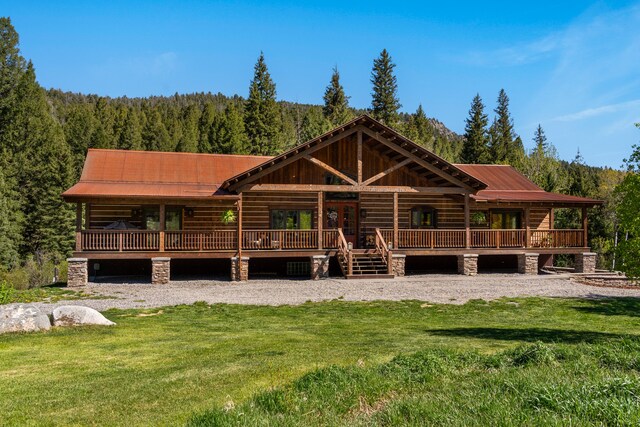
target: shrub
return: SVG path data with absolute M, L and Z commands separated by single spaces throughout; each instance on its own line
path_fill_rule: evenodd
M 11 303 L 13 301 L 15 293 L 15 289 L 5 280 L 0 281 L 0 305 Z

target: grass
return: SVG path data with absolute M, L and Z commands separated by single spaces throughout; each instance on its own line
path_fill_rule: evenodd
M 119 325 L 109 328 L 89 327 L 53 330 L 47 333 L 0 335 L 0 412 L 3 424 L 92 425 L 206 424 L 219 419 L 238 425 L 238 413 L 247 413 L 247 420 L 267 419 L 263 425 L 295 424 L 410 423 L 432 413 L 434 423 L 463 422 L 482 424 L 479 414 L 502 417 L 507 408 L 528 408 L 517 413 L 542 422 L 557 420 L 544 414 L 548 405 L 574 409 L 576 424 L 599 420 L 582 415 L 576 396 L 600 396 L 593 405 L 632 411 L 623 417 L 637 416 L 631 404 L 637 383 L 640 299 L 578 300 L 532 298 L 489 302 L 473 301 L 461 306 L 428 304 L 413 301 L 361 303 L 338 301 L 279 307 L 198 304 L 151 310 L 108 311 L 104 314 Z M 416 382 L 406 373 L 430 368 L 429 381 Z M 607 389 L 619 394 L 620 403 L 609 402 Z M 334 390 L 338 398 L 334 409 L 327 390 Z M 497 400 L 479 399 L 487 392 Z M 611 360 L 611 365 L 598 364 L 600 359 Z M 314 408 L 318 416 L 303 415 Z M 404 362 L 406 371 L 396 367 Z
M 59 286 L 52 285 L 50 286 L 22 290 L 18 290 L 11 288 L 5 288 L 1 289 L 0 304 L 21 303 L 45 302 L 52 303 L 64 300 L 101 299 L 111 299 L 111 296 L 99 296 L 63 288 Z
M 640 422 L 640 381 L 637 373 L 640 368 L 640 341 L 636 339 L 619 339 L 603 343 L 574 345 L 537 343 L 526 344 L 492 355 L 483 355 L 476 352 L 431 349 L 406 356 L 399 356 L 386 363 L 371 366 L 329 367 L 314 371 L 287 385 L 257 394 L 239 407 L 223 407 L 192 417 L 189 426 L 255 426 L 259 425 L 296 426 L 342 425 L 346 426 L 433 425 L 619 425 L 637 426 Z

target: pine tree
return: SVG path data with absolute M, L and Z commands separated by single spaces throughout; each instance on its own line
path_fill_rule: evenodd
M 5 131 L 8 125 L 12 120 L 14 116 L 16 105 L 16 89 L 20 78 L 26 69 L 26 62 L 20 54 L 19 45 L 19 37 L 11 23 L 10 18 L 0 17 L 0 141 L 5 147 L 7 143 Z
M 21 231 L 23 223 L 19 202 L 20 198 L 15 190 L 16 186 L 5 178 L 4 167 L 0 167 L 0 273 L 4 270 L 10 270 L 18 265 L 20 260 L 19 249 L 21 241 Z
M 340 83 L 340 76 L 336 66 L 332 75 L 330 84 L 326 87 L 325 92 L 323 97 L 324 101 L 323 114 L 326 119 L 334 126 L 338 126 L 348 121 L 352 116 L 348 103 L 349 97 L 345 95 L 344 89 Z
M 181 135 L 177 147 L 177 151 L 186 152 L 198 152 L 198 125 L 200 117 L 200 112 L 196 105 L 190 105 L 185 110 L 183 114 L 183 123 Z
M 118 147 L 119 149 L 134 150 L 141 150 L 143 146 L 142 135 L 142 131 L 139 116 L 136 109 L 132 108 L 128 110 L 120 136 Z
M 21 80 L 18 92 L 18 98 L 21 105 L 16 117 L 14 130 L 24 142 L 26 156 L 21 165 L 22 172 L 19 183 L 25 201 L 22 207 L 25 223 L 23 234 L 23 250 L 27 255 L 42 252 L 52 253 L 59 260 L 72 252 L 74 213 L 70 204 L 65 203 L 59 195 L 71 186 L 74 180 L 73 165 L 71 154 L 60 125 L 51 115 L 44 90 L 37 83 L 33 66 L 29 63 L 26 71 Z
M 254 68 L 254 77 L 250 84 L 249 94 L 245 109 L 245 126 L 249 144 L 250 154 L 275 155 L 280 151 L 280 135 L 282 123 L 280 108 L 276 100 L 276 86 L 272 80 L 265 62 L 262 51 Z
M 210 140 L 212 126 L 217 114 L 216 108 L 213 103 L 207 102 L 204 107 L 199 120 L 198 129 L 198 152 L 203 153 L 212 153 L 212 148 Z
M 163 123 L 159 111 L 156 109 L 152 109 L 147 116 L 147 120 L 142 132 L 142 138 L 144 149 L 151 151 L 174 151 L 169 149 L 170 145 L 170 137 Z
M 514 131 L 513 119 L 511 117 L 509 110 L 509 99 L 504 89 L 500 89 L 496 108 L 494 111 L 496 115 L 490 133 L 490 146 L 493 163 L 505 163 L 517 166 L 517 164 L 524 156 L 524 151 L 521 139 L 517 141 L 517 136 Z
M 414 114 L 410 115 L 409 119 L 404 127 L 403 132 L 408 138 L 429 150 L 433 152 L 435 148 L 435 143 L 436 139 L 434 133 L 433 126 L 427 117 L 421 104 L 420 104 Z
M 318 107 L 313 107 L 309 108 L 302 121 L 301 136 L 301 140 L 305 142 L 317 137 L 330 130 L 332 126 L 332 124 L 323 114 L 322 110 Z
M 478 163 L 482 164 L 490 162 L 488 144 L 487 130 L 488 118 L 484 111 L 485 107 L 479 94 L 473 98 L 471 105 L 468 118 L 466 120 L 464 139 L 460 160 L 463 163 L 470 163 L 468 164 Z
M 218 120 L 215 121 L 215 127 L 216 127 L 212 141 L 213 152 L 225 154 L 244 154 L 247 150 L 247 138 L 242 117 L 238 109 L 234 103 L 229 103 L 225 109 L 224 114 L 220 115 Z
M 395 65 L 386 49 L 383 49 L 379 57 L 374 60 L 371 76 L 371 82 L 373 85 L 371 110 L 373 117 L 388 125 L 394 125 L 399 119 L 398 111 L 401 106 L 397 94 L 398 87 L 396 77 L 393 72 Z

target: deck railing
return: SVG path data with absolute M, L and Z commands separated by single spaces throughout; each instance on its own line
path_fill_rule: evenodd
M 517 248 L 521 247 L 542 248 L 569 248 L 585 246 L 583 229 L 562 229 L 542 230 L 532 229 L 529 233 L 529 240 L 527 244 L 527 233 L 525 229 L 471 229 L 470 234 L 469 248 Z M 399 249 L 420 249 L 465 248 L 467 244 L 464 229 L 398 229 L 398 242 L 392 246 Z M 393 229 L 381 229 L 380 232 L 383 239 L 388 243 L 393 243 Z
M 429 249 L 440 248 L 465 248 L 465 229 L 398 229 L 398 241 L 396 245 L 394 241 L 393 247 L 398 249 L 407 248 Z M 393 229 L 382 229 L 381 234 L 386 242 L 393 242 Z
M 170 251 L 201 251 L 224 250 L 232 250 L 237 248 L 237 232 L 234 230 L 218 230 L 214 231 L 165 231 L 165 250 Z
M 197 231 L 167 231 L 162 232 L 147 230 L 84 230 L 79 233 L 79 251 L 221 251 L 238 249 L 238 238 L 236 230 Z M 525 229 L 472 229 L 469 234 L 470 240 L 468 246 L 476 249 L 525 248 L 576 248 L 585 247 L 584 231 L 580 229 L 561 229 L 543 230 L 531 229 L 528 234 Z M 266 230 L 243 230 L 241 242 L 243 250 L 292 250 L 339 249 L 341 240 L 338 229 L 323 230 L 321 248 L 319 244 L 319 233 L 317 229 L 305 230 Z M 398 229 L 398 242 L 394 242 L 392 229 L 380 229 L 376 244 L 383 242 L 391 249 L 458 249 L 467 247 L 465 229 Z M 164 242 L 160 241 L 164 233 Z
M 578 247 L 582 247 L 586 246 L 584 239 L 584 231 L 580 229 L 555 229 L 551 230 L 531 230 L 530 247 L 551 248 Z
M 318 231 L 314 229 L 309 230 L 247 230 L 243 231 L 242 244 L 242 248 L 248 250 L 308 249 L 317 249 L 318 245 Z
M 323 230 L 323 248 L 328 249 L 334 249 L 338 247 L 339 234 L 337 229 L 330 229 L 326 230 Z
M 158 251 L 160 248 L 160 232 L 156 231 L 142 230 L 85 230 L 81 232 L 81 249 L 84 251 Z
M 471 239 L 470 246 L 473 248 L 504 248 L 525 247 L 526 230 L 522 229 L 472 229 L 470 233 Z
M 392 261 L 392 251 L 388 247 L 385 237 L 381 233 L 380 229 L 376 228 L 375 231 L 375 246 L 376 250 L 381 257 L 385 263 L 387 267 L 387 274 L 392 274 L 393 270 Z

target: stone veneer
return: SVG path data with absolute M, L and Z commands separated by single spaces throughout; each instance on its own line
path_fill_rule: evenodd
M 461 274 L 471 276 L 477 274 L 478 258 L 478 254 L 465 254 L 457 256 L 457 261 L 458 273 Z
M 406 255 L 400 254 L 392 254 L 392 272 L 395 277 L 401 277 L 405 276 L 405 269 Z
M 162 285 L 170 283 L 170 263 L 171 259 L 167 257 L 157 257 L 151 259 L 152 263 L 152 284 L 158 285 Z
M 523 253 L 517 255 L 518 261 L 518 273 L 523 274 L 527 274 L 531 275 L 538 274 L 538 264 L 539 254 L 535 253 Z
M 79 287 L 86 286 L 88 282 L 88 258 L 67 258 L 68 272 L 67 287 Z
M 330 256 L 326 255 L 316 255 L 310 257 L 310 276 L 312 280 L 324 279 L 329 277 L 329 270 Z
M 595 273 L 597 257 L 597 254 L 592 252 L 588 252 L 586 253 L 580 253 L 575 255 L 575 272 L 580 273 Z
M 247 281 L 249 277 L 249 257 L 231 257 L 231 281 Z

